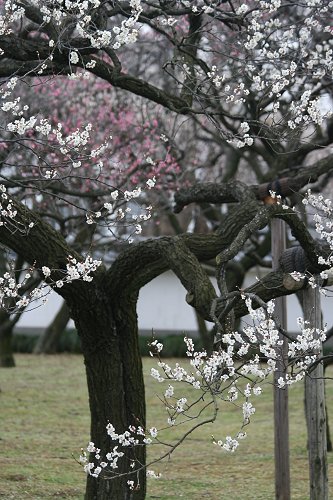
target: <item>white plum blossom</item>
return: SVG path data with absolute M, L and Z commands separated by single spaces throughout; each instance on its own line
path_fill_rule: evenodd
M 156 438 L 158 434 L 158 431 L 156 427 L 153 427 L 149 429 L 149 430 L 151 437 Z
M 164 396 L 166 397 L 164 398 L 171 398 L 174 394 L 174 388 L 173 386 L 169 384 L 168 388 L 165 392 Z
M 148 179 L 146 182 L 148 189 L 150 189 L 154 187 L 156 183 L 156 179 L 154 176 L 152 179 Z
M 148 478 L 159 479 L 161 477 L 161 473 L 157 473 L 157 474 L 152 470 L 148 470 L 147 469 L 146 474 Z
M 164 378 L 160 376 L 160 375 L 159 371 L 153 368 L 151 368 L 151 376 L 157 380 L 159 382 L 163 382 L 164 380 Z
M 89 256 L 86 256 L 85 260 L 80 262 L 69 255 L 66 270 L 52 269 L 47 266 L 42 266 L 39 271 L 45 280 L 47 278 L 47 285 L 43 282 L 38 287 L 34 288 L 30 291 L 26 291 L 22 295 L 22 286 L 28 282 L 32 277 L 33 271 L 38 271 L 37 267 L 30 268 L 22 277 L 20 282 L 17 282 L 15 274 L 7 272 L 0 279 L 0 306 L 9 312 L 13 313 L 27 307 L 33 302 L 40 299 L 45 303 L 53 288 L 62 288 L 65 284 L 69 284 L 74 280 L 79 279 L 85 281 L 90 281 L 94 278 L 90 274 L 95 272 L 100 265 L 102 261 L 93 259 Z M 52 280 L 52 272 L 62 275 L 62 279 Z M 14 302 L 11 300 L 15 298 Z
M 42 267 L 42 271 L 43 273 L 45 278 L 49 277 L 51 273 L 51 271 L 49 267 L 45 266 Z
M 184 338 L 189 362 L 185 367 L 176 362 L 173 368 L 159 357 L 164 343 L 155 340 L 150 343 L 152 355 L 157 356 L 159 369 L 151 368 L 151 376 L 161 384 L 168 382 L 163 399 L 167 415 L 167 426 L 181 425 L 193 419 L 192 412 L 200 400 L 208 401 L 209 394 L 215 402 L 217 397 L 223 402 L 227 402 L 241 407 L 242 413 L 239 432 L 233 437 L 227 435 L 225 439 L 213 440 L 213 443 L 226 452 L 235 452 L 239 446 L 239 442 L 246 438 L 247 434 L 244 429 L 250 422 L 256 411 L 253 401 L 253 397 L 260 397 L 263 391 L 262 383 L 272 375 L 276 368 L 276 360 L 282 354 L 281 345 L 273 317 L 274 311 L 274 301 L 270 301 L 265 308 L 254 309 L 251 297 L 242 292 L 243 299 L 246 303 L 254 324 L 245 328 L 243 334 L 236 332 L 224 334 L 222 338 L 224 345 L 209 356 L 204 350 L 196 351 L 193 340 L 187 337 Z M 153 426 L 146 431 L 140 426 L 131 426 L 124 433 L 118 433 L 110 422 L 107 427 L 107 433 L 113 442 L 117 443 L 105 457 L 100 459 L 99 451 L 92 442 L 87 446 L 95 455 L 95 460 L 87 465 L 83 459 L 86 473 L 97 476 L 107 470 L 116 471 L 123 452 L 118 451 L 118 444 L 125 447 L 131 447 L 154 444 L 154 440 L 163 441 L 163 429 Z M 298 324 L 301 331 L 296 337 L 294 342 L 289 342 L 290 371 L 277 380 L 277 387 L 282 389 L 303 379 L 307 369 L 318 357 L 320 350 L 320 344 L 325 338 L 325 332 L 310 327 L 303 319 L 299 317 Z M 194 403 L 186 395 L 176 396 L 177 384 L 184 385 L 201 390 L 202 396 Z M 235 355 L 244 345 L 252 349 L 257 348 L 242 364 L 240 371 L 235 370 L 236 359 Z M 267 358 L 264 364 L 258 354 L 258 348 Z M 243 375 L 247 377 L 247 384 L 241 384 Z M 131 467 L 134 471 L 136 466 L 133 461 Z
M 73 64 L 77 64 L 79 61 L 78 53 L 76 51 L 72 51 L 70 54 L 70 62 Z

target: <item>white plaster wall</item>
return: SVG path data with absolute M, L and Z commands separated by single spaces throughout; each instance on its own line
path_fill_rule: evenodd
M 140 291 L 138 306 L 139 329 L 148 330 L 173 330 L 177 333 L 181 333 L 183 330 L 188 331 L 197 329 L 195 317 L 193 310 L 185 301 L 186 292 L 175 275 L 171 272 L 167 272 L 162 275 L 151 282 Z M 22 327 L 31 327 L 44 328 L 50 323 L 57 312 L 61 302 L 60 298 L 55 294 L 51 294 L 47 303 L 29 312 L 24 313 L 17 326 Z M 301 315 L 301 310 L 295 295 L 288 297 L 288 329 L 291 331 L 297 331 L 296 318 Z M 327 322 L 329 328 L 333 323 L 333 293 L 331 297 L 322 298 L 322 304 L 324 315 L 324 322 Z M 246 284 L 255 281 L 255 274 L 252 280 L 250 278 Z

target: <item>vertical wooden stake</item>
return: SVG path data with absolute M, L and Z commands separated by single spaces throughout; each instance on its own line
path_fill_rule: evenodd
M 327 446 L 326 425 L 325 397 L 324 390 L 323 367 L 322 362 L 305 378 L 305 402 L 308 437 L 309 470 L 310 474 L 310 500 L 328 500 L 328 494 Z M 303 305 L 304 319 L 309 322 L 311 328 L 322 329 L 319 289 L 308 287 L 303 293 Z M 317 353 L 323 351 L 320 348 Z
M 290 500 L 290 477 L 289 454 L 289 430 L 288 407 L 288 391 L 287 386 L 283 389 L 277 388 L 277 380 L 282 376 L 285 380 L 287 362 L 288 348 L 288 340 L 280 336 L 283 341 L 282 350 L 282 358 L 277 363 L 277 368 L 274 374 L 274 380 L 275 384 L 274 391 L 274 411 L 275 451 L 275 494 L 277 500 Z M 271 225 L 273 271 L 279 267 L 279 259 L 282 253 L 286 248 L 286 234 L 285 223 L 279 219 L 273 219 Z M 275 300 L 275 312 L 279 322 L 285 330 L 287 326 L 286 313 L 286 301 L 285 297 L 280 297 Z

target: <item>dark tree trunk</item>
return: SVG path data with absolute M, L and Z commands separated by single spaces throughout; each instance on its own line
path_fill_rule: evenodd
M 40 353 L 49 354 L 54 353 L 58 351 L 60 337 L 66 327 L 68 322 L 70 318 L 69 310 L 65 301 L 61 307 L 51 323 L 40 336 L 38 340 L 34 349 L 34 354 L 42 354 Z
M 111 440 L 106 431 L 106 427 L 109 422 L 115 427 L 117 433 L 123 433 L 131 425 L 145 427 L 145 414 L 144 387 L 141 358 L 138 346 L 136 309 L 137 295 L 130 297 L 123 297 L 115 304 L 105 298 L 87 297 L 79 304 L 71 305 L 71 312 L 81 339 L 86 369 L 91 417 L 91 440 L 101 451 L 101 459 L 118 443 Z M 95 478 L 88 475 L 85 500 L 144 500 L 146 488 L 145 470 L 135 471 L 145 464 L 145 448 L 141 447 L 134 452 L 128 448 L 123 449 L 125 456 L 118 460 L 119 466 L 116 472 L 129 474 L 119 478 L 105 477 Z M 127 480 L 133 480 L 137 488 L 131 491 L 127 484 Z M 129 465 L 134 458 L 136 466 L 132 470 Z
M 13 353 L 12 342 L 12 333 L 14 325 L 8 325 L 0 325 L 0 367 L 15 367 L 15 362 Z
M 325 400 L 325 404 L 326 424 L 326 428 L 327 448 L 327 452 L 332 452 L 333 450 L 332 442 L 331 437 L 329 423 L 328 413 L 327 404 L 326 385 L 326 369 L 328 365 L 327 366 L 324 362 L 324 382 Z
M 3 308 L 0 312 L 0 367 L 14 367 L 15 363 L 13 351 L 12 336 L 13 338 L 13 330 L 15 325 L 18 321 L 21 315 L 22 314 L 16 314 L 12 319 L 10 316 Z

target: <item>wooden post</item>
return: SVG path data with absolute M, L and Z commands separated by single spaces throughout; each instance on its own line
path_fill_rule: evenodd
M 310 500 L 328 500 L 328 494 L 327 446 L 325 401 L 323 371 L 323 364 L 319 363 L 315 368 L 305 379 L 305 398 L 306 418 L 308 434 L 308 449 L 309 461 L 310 483 Z M 320 296 L 318 287 L 314 289 L 309 287 L 303 291 L 303 307 L 304 319 L 309 322 L 310 328 L 322 329 L 320 300 Z M 320 353 L 323 349 L 319 348 L 316 353 Z
M 277 500 L 290 500 L 290 477 L 289 454 L 289 431 L 288 408 L 288 390 L 286 385 L 282 390 L 277 387 L 277 380 L 281 377 L 285 378 L 286 372 L 288 348 L 288 340 L 280 336 L 283 341 L 282 350 L 282 358 L 277 363 L 277 368 L 274 374 L 274 380 L 275 384 L 274 391 L 274 420 L 275 442 L 275 494 Z M 286 236 L 285 223 L 279 219 L 273 219 L 271 224 L 272 242 L 272 249 L 273 271 L 279 267 L 279 259 L 286 246 Z M 286 301 L 285 297 L 280 297 L 275 300 L 275 310 L 278 320 L 283 328 L 286 329 Z

